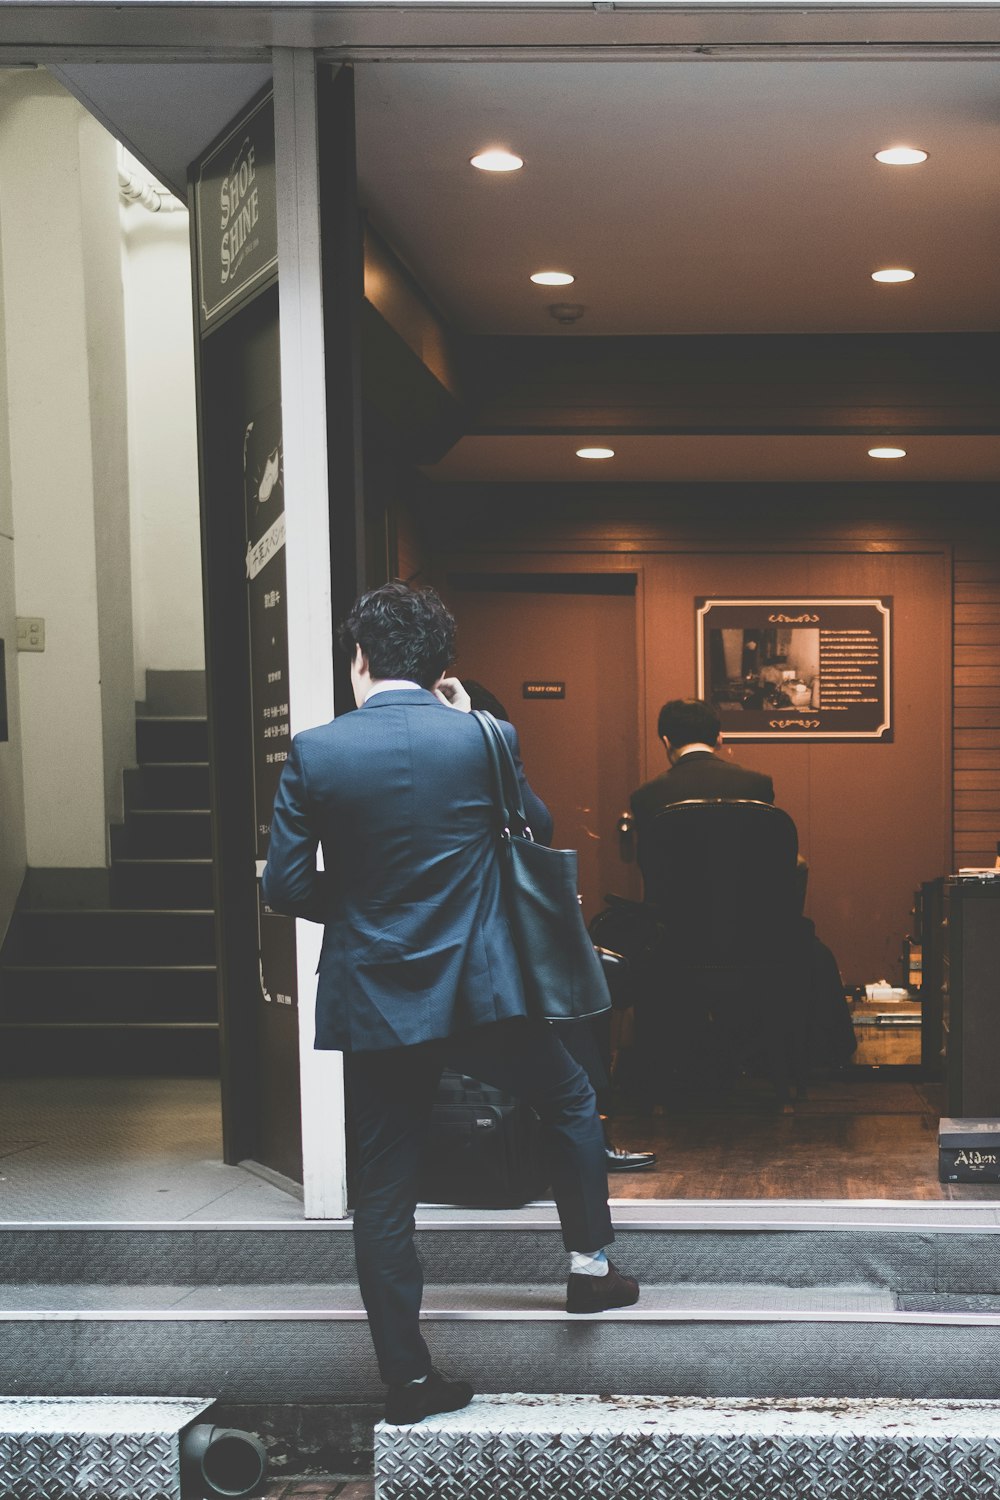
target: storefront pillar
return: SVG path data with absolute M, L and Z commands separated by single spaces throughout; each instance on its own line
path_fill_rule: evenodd
M 320 212 L 316 55 L 309 49 L 277 48 L 273 56 L 279 276 L 281 399 L 283 417 L 290 717 L 292 734 L 334 717 L 333 648 L 326 381 Z M 317 924 L 298 919 L 296 928 L 304 1196 L 307 1218 L 342 1218 L 346 1212 L 344 1093 L 341 1055 L 313 1050 L 316 973 L 322 930 Z

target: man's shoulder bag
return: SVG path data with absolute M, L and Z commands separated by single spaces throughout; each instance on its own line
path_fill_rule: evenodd
M 498 820 L 498 853 L 504 902 L 516 947 L 529 1013 L 552 1020 L 575 1020 L 607 1011 L 611 1004 L 607 982 L 583 921 L 578 895 L 577 851 L 552 849 L 534 841 L 526 817 L 513 757 L 497 721 L 486 712 L 473 711 L 485 738 L 491 767 Z

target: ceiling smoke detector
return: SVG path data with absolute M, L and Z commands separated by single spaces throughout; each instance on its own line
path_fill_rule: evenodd
M 584 305 L 571 303 L 557 303 L 549 306 L 549 312 L 553 319 L 562 324 L 566 325 L 573 324 L 581 318 L 585 311 Z

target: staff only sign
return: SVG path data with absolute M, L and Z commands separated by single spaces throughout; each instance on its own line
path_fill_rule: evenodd
M 203 331 L 219 322 L 277 270 L 277 226 L 275 188 L 273 100 L 270 94 L 252 107 L 204 157 L 193 180 L 201 322 Z

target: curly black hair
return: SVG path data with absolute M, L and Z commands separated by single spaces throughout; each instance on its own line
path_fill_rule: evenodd
M 402 582 L 390 582 L 366 593 L 357 600 L 337 633 L 340 646 L 352 657 L 357 646 L 367 658 L 372 677 L 377 680 L 402 679 L 414 681 L 424 688 L 432 688 L 454 656 L 455 620 L 433 588 L 412 589 Z

